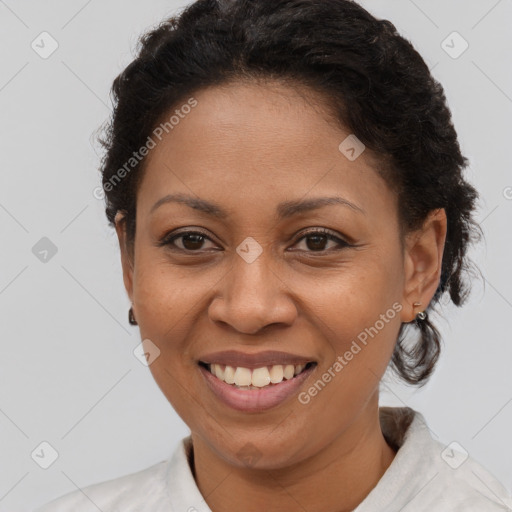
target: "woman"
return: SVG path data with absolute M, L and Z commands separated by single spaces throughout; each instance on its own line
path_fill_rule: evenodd
M 459 307 L 470 289 L 465 277 L 468 245 L 479 236 L 473 215 L 478 192 L 462 177 L 467 160 L 461 153 L 441 84 L 434 80 L 422 58 L 387 20 L 377 20 L 353 1 L 275 0 L 200 0 L 143 37 L 138 56 L 114 82 L 115 112 L 103 143 L 107 151 L 102 166 L 107 215 L 119 238 L 125 287 L 132 303 L 128 320 L 139 327 L 149 368 L 160 388 L 191 431 L 170 458 L 145 470 L 75 491 L 43 507 L 41 511 L 283 511 L 510 511 L 511 502 L 502 484 L 456 446 L 446 446 L 433 439 L 422 415 L 409 408 L 379 407 L 379 382 L 389 364 L 409 384 L 424 385 L 432 373 L 440 352 L 440 336 L 429 315 L 445 294 Z

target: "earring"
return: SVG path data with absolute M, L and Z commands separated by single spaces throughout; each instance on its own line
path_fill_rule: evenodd
M 132 325 L 138 325 L 138 324 L 135 318 L 132 307 L 130 307 L 128 315 L 129 323 Z
M 417 322 L 419 322 L 425 320 L 427 317 L 427 313 L 426 315 L 425 311 L 421 311 L 417 313 L 415 318 Z M 417 307 L 421 306 L 421 302 L 415 302 L 413 305 L 413 307 Z

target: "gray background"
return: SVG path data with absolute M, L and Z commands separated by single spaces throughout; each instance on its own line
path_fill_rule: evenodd
M 102 203 L 92 193 L 100 182 L 97 169 L 101 155 L 91 134 L 109 117 L 109 91 L 112 80 L 129 62 L 139 33 L 188 2 L 156 0 L 129 3 L 118 0 L 26 1 L 0 0 L 0 139 L 1 143 L 0 218 L 2 256 L 0 270 L 0 306 L 3 356 L 0 361 L 0 511 L 25 511 L 76 488 L 139 470 L 167 457 L 188 430 L 162 395 L 148 371 L 132 354 L 140 341 L 138 329 L 127 324 L 128 301 L 123 285 L 115 231 L 108 229 Z M 512 385 L 509 319 L 512 313 L 512 286 L 511 255 L 512 181 L 510 147 L 512 108 L 512 73 L 510 64 L 512 4 L 510 0 L 449 1 L 429 0 L 362 1 L 374 15 L 390 19 L 404 36 L 413 42 L 445 89 L 463 152 L 472 162 L 467 174 L 483 195 L 478 215 L 487 239 L 471 254 L 485 276 L 475 283 L 471 300 L 463 309 L 446 308 L 440 324 L 445 340 L 443 355 L 432 381 L 420 391 L 400 384 L 390 375 L 382 383 L 382 404 L 411 406 L 424 414 L 434 434 L 445 444 L 456 441 L 511 489 L 512 485 Z M 51 444 L 60 455 L 48 469 L 42 469 L 30 455 L 44 440 Z M 42 59 L 30 45 L 45 30 L 60 44 L 50 58 Z M 469 43 L 469 48 L 456 59 L 447 54 L 441 43 L 455 30 Z M 32 249 L 44 236 L 57 247 L 57 254 L 48 253 L 44 263 Z M 447 44 L 457 53 L 463 41 L 451 38 Z

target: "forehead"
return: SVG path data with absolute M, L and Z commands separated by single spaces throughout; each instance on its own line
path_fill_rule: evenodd
M 279 203 L 287 200 L 336 193 L 355 203 L 368 201 L 368 195 L 378 196 L 385 202 L 391 200 L 386 185 L 375 169 L 375 161 L 366 149 L 356 160 L 349 160 L 339 149 L 340 144 L 352 134 L 333 120 L 321 96 L 303 88 L 295 88 L 276 83 L 233 83 L 201 90 L 193 95 L 196 105 L 191 109 L 184 109 L 173 128 L 163 135 L 147 158 L 144 176 L 139 188 L 137 209 L 148 214 L 155 202 L 167 194 L 181 192 L 226 204 L 228 209 L 236 210 L 242 201 L 244 208 L 268 209 L 272 203 Z M 169 113 L 169 117 L 180 108 L 179 104 Z M 379 207 L 379 198 L 374 196 L 374 205 Z

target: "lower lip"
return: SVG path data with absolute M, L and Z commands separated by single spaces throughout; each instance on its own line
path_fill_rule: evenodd
M 296 394 L 299 388 L 311 374 L 317 365 L 313 365 L 296 376 L 289 380 L 283 380 L 282 383 L 269 385 L 260 389 L 240 389 L 232 385 L 226 383 L 215 376 L 203 366 L 199 365 L 199 368 L 206 381 L 207 385 L 222 402 L 234 409 L 245 412 L 261 412 L 277 406 L 292 396 Z

